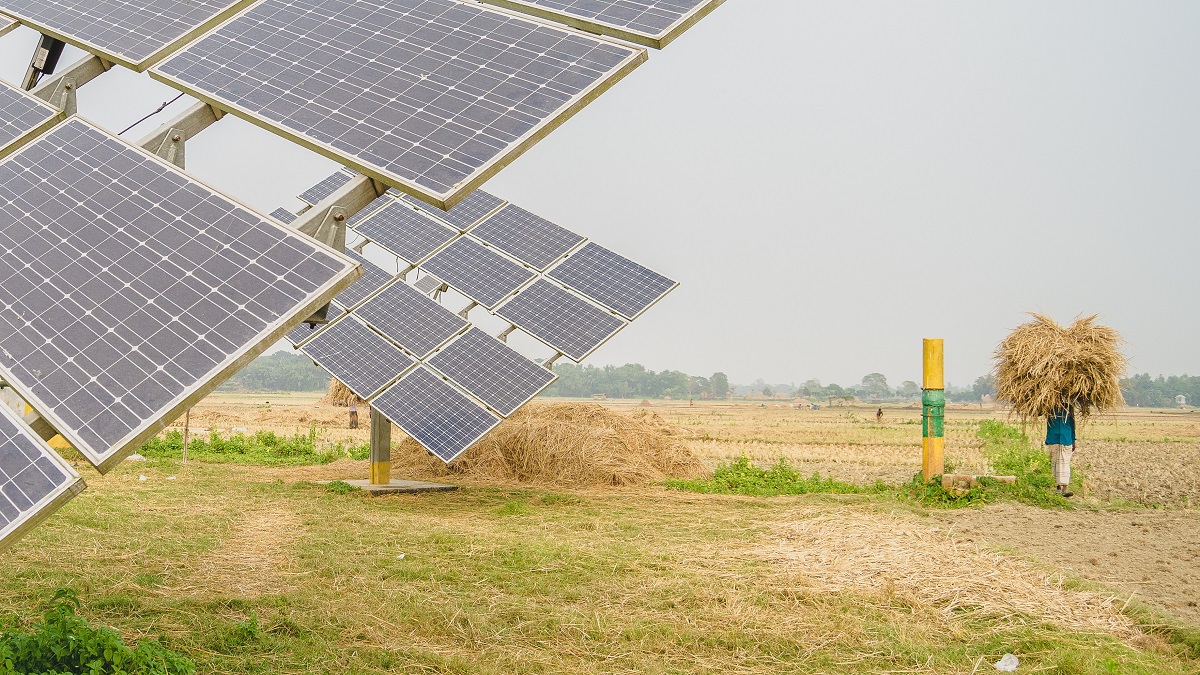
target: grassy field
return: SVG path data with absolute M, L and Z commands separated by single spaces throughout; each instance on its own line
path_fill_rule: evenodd
M 1186 594 L 1195 596 L 1199 522 L 1187 505 L 1196 485 L 1150 490 L 1144 473 L 1163 452 L 1193 453 L 1200 440 L 1196 419 L 1170 411 L 1103 420 L 1083 432 L 1090 496 L 1070 512 L 1004 505 L 947 514 L 887 495 L 810 495 L 771 497 L 704 495 L 658 487 L 581 489 L 462 480 L 460 492 L 376 498 L 335 492 L 315 481 L 366 476 L 366 462 L 344 459 L 318 466 L 252 466 L 159 460 L 127 462 L 104 478 L 84 469 L 90 488 L 0 558 L 0 609 L 5 620 L 28 623 L 58 587 L 78 589 L 84 615 L 135 640 L 154 636 L 196 660 L 202 673 L 560 673 L 668 672 L 983 673 L 1006 651 L 1022 658 L 1021 673 L 1198 673 L 1200 659 Z M 907 481 L 919 468 L 919 409 L 887 409 L 882 425 L 865 409 L 802 410 L 727 404 L 694 407 L 671 402 L 653 407 L 712 468 L 744 455 L 766 465 L 785 457 L 800 469 L 858 483 Z M 1050 533 L 1065 516 L 1103 525 L 1132 521 L 1181 548 L 1154 555 L 1170 556 L 1183 600 L 1177 608 L 1128 580 L 1074 570 L 1012 542 L 989 539 L 989 531 Z M 324 443 L 362 444 L 367 430 L 344 430 L 345 410 L 317 408 L 311 397 L 211 398 L 192 412 L 193 429 L 295 434 L 316 425 Z M 983 466 L 977 421 L 995 412 L 952 409 L 947 424 L 949 456 L 963 467 Z M 1169 503 L 1170 509 L 1142 507 L 1138 502 Z M 607 402 L 616 409 L 635 408 L 635 402 Z

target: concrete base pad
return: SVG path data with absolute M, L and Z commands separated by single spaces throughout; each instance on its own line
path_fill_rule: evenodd
M 349 485 L 359 488 L 373 496 L 385 494 L 454 491 L 459 489 L 458 486 L 420 481 L 394 479 L 388 484 L 371 484 L 368 479 L 345 480 Z M 326 484 L 332 481 L 321 481 L 321 483 Z

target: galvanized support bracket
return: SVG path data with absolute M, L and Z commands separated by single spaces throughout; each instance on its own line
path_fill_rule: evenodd
M 55 76 L 42 78 L 35 87 L 29 90 L 30 94 L 57 107 L 64 109 L 68 96 L 71 96 L 71 105 L 74 106 L 74 96 L 77 89 L 110 69 L 113 65 L 95 56 L 88 56 L 73 64 Z M 70 80 L 71 87 L 64 86 Z M 74 108 L 67 114 L 73 114 Z
M 72 77 L 63 77 L 57 81 L 57 85 L 52 93 L 48 102 L 52 106 L 58 108 L 64 111 L 65 115 L 69 117 L 77 113 L 77 86 L 76 79 Z
M 223 117 L 224 112 L 206 103 L 200 102 L 190 107 L 137 142 L 140 147 L 184 169 L 184 145 L 187 140 L 194 137 Z
M 507 342 L 507 338 L 510 334 L 516 330 L 516 326 L 511 324 L 510 326 L 496 336 L 502 342 Z
M 556 352 L 555 355 L 543 361 L 542 361 L 541 365 L 548 370 L 553 371 L 553 367 L 555 363 L 559 358 L 564 355 L 560 352 Z
M 182 169 L 185 168 L 185 150 L 186 132 L 178 128 L 171 128 L 163 139 L 161 143 L 153 152 L 158 156 Z
M 465 320 L 468 319 L 468 315 L 470 311 L 479 305 L 475 301 L 471 301 L 458 312 L 458 316 L 459 316 Z

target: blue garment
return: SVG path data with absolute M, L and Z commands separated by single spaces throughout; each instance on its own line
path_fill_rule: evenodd
M 1045 444 L 1049 446 L 1053 444 L 1071 446 L 1075 444 L 1075 422 L 1072 409 L 1059 409 L 1047 420 L 1047 432 Z

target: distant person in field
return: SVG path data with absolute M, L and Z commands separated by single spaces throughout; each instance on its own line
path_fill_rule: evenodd
M 881 407 L 877 409 L 876 415 L 876 419 L 877 423 L 881 423 L 883 416 L 883 412 Z
M 1074 494 L 1068 490 L 1070 479 L 1070 463 L 1075 447 L 1075 423 L 1072 406 L 1057 409 L 1047 420 L 1047 432 L 1045 444 L 1049 452 L 1057 491 L 1064 497 L 1070 497 Z

